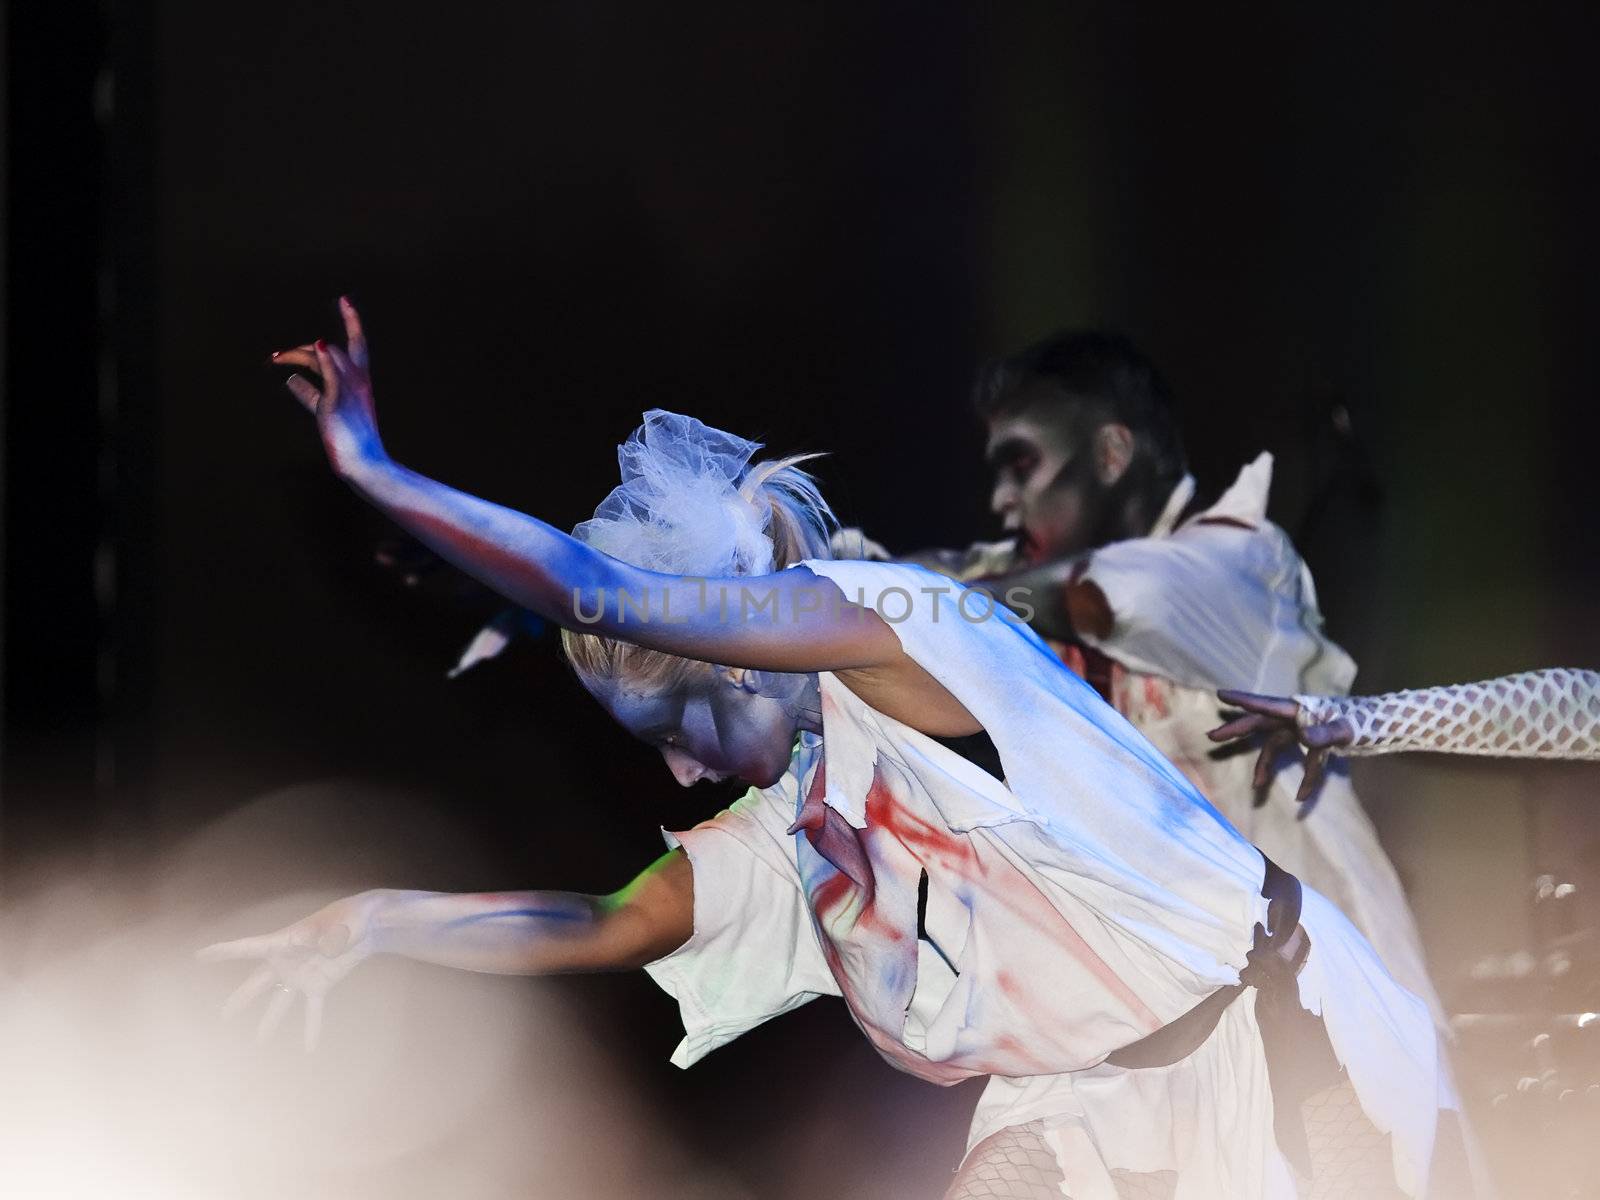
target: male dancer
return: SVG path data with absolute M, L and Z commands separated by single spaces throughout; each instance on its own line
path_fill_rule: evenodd
M 907 557 L 967 582 L 982 582 L 999 598 L 1013 604 L 1080 674 L 1166 755 L 1237 828 L 1264 853 L 1336 903 L 1367 936 L 1397 979 L 1442 1012 L 1427 975 L 1418 935 L 1400 884 L 1342 766 L 1327 771 L 1308 821 L 1299 803 L 1318 781 L 1290 763 L 1274 777 L 1253 772 L 1249 755 L 1219 752 L 1206 734 L 1218 721 L 1220 687 L 1275 695 L 1347 693 L 1356 671 L 1350 656 L 1324 635 L 1311 575 L 1286 534 L 1265 517 L 1272 462 L 1266 453 L 1247 466 L 1219 501 L 1203 507 L 1189 475 L 1169 388 L 1150 362 L 1124 338 L 1092 331 L 1057 334 L 983 371 L 974 398 L 987 427 L 987 457 L 995 478 L 992 505 L 1010 539 L 957 551 L 929 551 Z M 880 558 L 883 549 L 848 530 L 836 542 L 838 552 Z

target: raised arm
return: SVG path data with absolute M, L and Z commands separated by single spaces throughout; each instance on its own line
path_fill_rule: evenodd
M 228 999 L 224 1013 L 234 1013 L 270 991 L 260 1030 L 264 1037 L 280 1022 L 297 996 L 306 997 L 306 1043 L 313 1046 L 320 1030 L 323 998 L 333 986 L 371 954 L 388 953 L 455 968 L 496 974 L 548 974 L 611 971 L 640 967 L 679 948 L 693 933 L 693 879 L 688 857 L 676 849 L 655 862 L 625 888 L 606 896 L 544 891 L 456 894 L 379 889 L 351 896 L 277 932 L 213 945 L 198 953 L 205 961 L 252 960 L 261 964 Z
M 795 672 L 875 668 L 895 663 L 900 646 L 891 629 L 870 610 L 851 604 L 835 586 L 800 568 L 758 578 L 695 580 L 646 571 L 602 554 L 542 521 L 433 481 L 389 459 L 378 432 L 370 379 L 368 350 L 358 314 L 345 298 L 339 303 L 348 338 L 347 350 L 320 342 L 273 355 L 275 362 L 316 372 L 321 387 L 300 376 L 290 377 L 289 388 L 315 416 L 331 466 L 341 478 L 425 545 L 509 600 L 565 627 L 622 639 L 674 654 L 739 667 Z
M 1116 617 L 1104 592 L 1097 583 L 1085 576 L 1090 561 L 1087 555 L 1015 570 L 999 575 L 974 581 L 974 585 L 983 589 L 1017 613 L 1042 635 L 1064 641 L 1082 635 L 1098 638 L 1108 637 L 1114 629 Z

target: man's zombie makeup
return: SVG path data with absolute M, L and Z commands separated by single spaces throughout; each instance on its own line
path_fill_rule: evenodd
M 1074 420 L 1044 404 L 1032 404 L 990 418 L 986 457 L 995 479 L 991 500 L 992 510 L 1002 519 L 1004 530 L 1017 536 L 1019 556 L 1032 565 L 1077 554 L 1096 545 L 1105 514 L 1107 490 L 1096 476 L 1092 434 L 1085 429 L 1089 422 Z

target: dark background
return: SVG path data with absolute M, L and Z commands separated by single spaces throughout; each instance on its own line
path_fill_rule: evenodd
M 1598 18 L 1578 6 L 1494 3 L 1459 12 L 1288 5 L 1228 18 L 1204 6 L 1132 12 L 1122 4 L 1018 4 L 979 17 L 954 6 L 526 5 L 10 2 L 5 35 L 4 741 L 0 745 L 0 891 L 12 902 L 76 870 L 137 905 L 165 850 L 253 799 L 316 781 L 346 780 L 447 814 L 464 852 L 415 843 L 368 820 L 289 810 L 283 845 L 309 879 L 346 886 L 613 888 L 660 849 L 656 827 L 692 824 L 729 797 L 675 788 L 651 750 L 624 739 L 573 683 L 547 637 L 448 684 L 442 676 L 487 610 L 439 582 L 409 591 L 372 561 L 386 527 L 329 476 L 307 423 L 265 361 L 269 350 L 338 332 L 333 297 L 349 291 L 367 317 L 388 447 L 419 471 L 570 526 L 615 483 L 613 449 L 649 406 L 677 408 L 787 451 L 828 449 L 821 473 L 840 515 L 898 549 L 992 533 L 968 385 L 977 362 L 1066 324 L 1107 324 L 1131 333 L 1171 377 L 1201 484 L 1219 488 L 1261 447 L 1279 455 L 1274 516 L 1303 540 L 1335 635 L 1358 655 L 1363 691 L 1600 660 L 1594 504 L 1600 109 L 1591 82 Z M 867 1195 L 865 1178 L 892 1174 L 935 1195 L 958 1155 L 972 1090 L 941 1093 L 882 1067 L 835 1003 L 813 1004 L 680 1074 L 664 1062 L 676 1038 L 672 1005 L 642 977 L 509 985 L 569 989 L 685 1141 L 726 1162 L 758 1196 Z M 1591 770 L 1414 761 L 1368 771 L 1364 794 L 1411 889 L 1442 987 L 1458 1009 L 1483 1006 L 1465 975 L 1486 956 L 1543 945 L 1531 881 L 1548 872 L 1579 887 L 1562 932 L 1587 929 L 1600 840 Z M 254 901 L 265 884 L 244 873 L 213 881 L 218 908 Z M 1333 433 L 1342 406 L 1358 442 Z

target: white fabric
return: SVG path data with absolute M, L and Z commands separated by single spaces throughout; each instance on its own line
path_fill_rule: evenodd
M 1306 815 L 1295 798 L 1302 777 L 1299 763 L 1284 764 L 1259 802 L 1252 780 L 1253 755 L 1222 753 L 1204 734 L 1220 722 L 1219 687 L 1281 695 L 1346 693 L 1355 675 L 1355 663 L 1324 633 L 1311 574 L 1286 534 L 1265 518 L 1273 459 L 1264 453 L 1247 466 L 1219 501 L 1171 530 L 1157 526 L 1150 536 L 1107 545 L 1091 553 L 1085 576 L 1105 593 L 1115 621 L 1109 637 L 1079 636 L 1125 669 L 1113 676 L 1111 700 L 1247 838 L 1273 860 L 1334 902 L 1365 935 L 1403 985 L 1427 999 L 1442 1030 L 1446 1017 L 1429 979 L 1421 944 L 1402 886 L 1342 766 L 1327 771 L 1314 808 Z
M 1347 690 L 1355 675 L 1355 666 L 1346 653 L 1323 634 L 1311 575 L 1285 533 L 1265 519 L 1272 456 L 1264 453 L 1242 471 L 1237 481 L 1219 501 L 1170 532 L 1114 543 L 1092 551 L 1084 578 L 1098 585 L 1109 601 L 1115 626 L 1107 638 L 1079 635 L 1135 671 L 1160 675 L 1192 688 L 1239 687 L 1281 695 L 1293 692 L 1338 693 Z
M 1236 981 L 1264 911 L 1261 858 L 1130 725 L 1066 670 L 1037 636 L 998 613 L 971 621 L 985 606 L 969 592 L 961 605 L 945 578 L 905 565 L 812 562 L 805 565 L 890 619 L 912 595 L 911 616 L 893 625 L 909 655 L 934 675 L 985 727 L 1003 759 L 1005 785 L 932 740 L 870 708 L 829 674 L 822 674 L 823 739 L 804 737 L 787 778 L 679 838 L 695 870 L 696 932 L 686 946 L 647 968 L 681 1003 L 687 1035 L 674 1060 L 684 1065 L 754 1024 L 823 992 L 837 989 L 874 1046 L 895 1066 L 936 1082 L 994 1074 L 971 1133 L 974 1143 L 1000 1127 L 1042 1118 L 1082 1152 L 1063 1155 L 1069 1178 L 1109 1187 L 1109 1169 L 1179 1171 L 1178 1200 L 1294 1196 L 1292 1179 L 1272 1137 L 1271 1098 L 1252 1004 L 1237 1003 L 1197 1054 L 1157 1072 L 1106 1067 L 1105 1055 L 1180 1015 L 1218 986 Z M 1325 1013 L 1331 1039 L 1377 1125 L 1394 1132 L 1398 1179 L 1415 1193 L 1430 1155 L 1439 1074 L 1427 1006 L 1398 986 L 1334 909 L 1308 892 L 1304 920 L 1313 945 L 1300 990 L 1306 1007 Z M 857 835 L 872 870 L 870 895 L 816 854 L 807 837 L 782 834 L 813 788 Z M 916 935 L 916 885 L 925 870 L 929 888 L 927 929 L 959 971 L 932 970 Z
M 1352 728 L 1352 743 L 1334 748 L 1340 754 L 1363 755 L 1409 751 L 1429 751 L 1467 755 L 1569 759 L 1600 759 L 1600 672 L 1553 667 L 1467 684 L 1404 691 L 1375 696 L 1296 696 L 1302 728 L 1342 719 Z
M 1193 499 L 1198 487 L 1193 476 L 1186 473 L 1175 487 L 1149 530 L 1149 536 L 1166 536 L 1175 529 L 1185 510 Z
M 658 984 L 678 1000 L 686 1034 L 670 1060 L 683 1069 L 748 1030 L 819 995 L 840 995 L 818 940 L 794 863 L 795 838 L 785 832 L 796 811 L 796 776 L 792 771 L 770 789 L 752 790 L 714 820 L 678 834 L 663 831 L 669 846 L 683 848 L 694 867 L 694 934 L 678 951 L 645 967 Z M 777 953 L 752 952 L 761 946 L 782 950 Z

